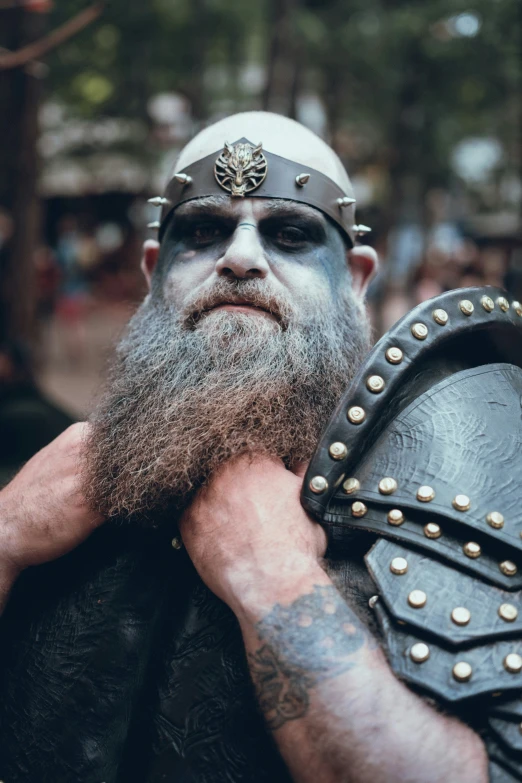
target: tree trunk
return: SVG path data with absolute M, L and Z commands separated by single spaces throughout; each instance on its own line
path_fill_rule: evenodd
M 298 94 L 300 87 L 301 74 L 300 69 L 300 47 L 296 30 L 296 19 L 299 6 L 299 0 L 272 0 L 269 15 L 272 34 L 269 45 L 267 68 L 267 77 L 262 98 L 262 108 L 266 111 L 274 111 L 295 118 Z
M 17 68 L 0 72 L 0 140 L 0 208 L 12 219 L 13 233 L 0 250 L 0 293 L 1 307 L 0 340 L 19 340 L 30 344 L 34 338 L 35 316 L 35 295 L 34 256 L 39 236 L 39 204 L 37 196 L 38 159 L 37 147 L 40 86 L 39 80 L 27 72 L 31 69 Z M 44 19 L 43 15 L 24 12 L 21 8 L 1 11 L 0 45 L 13 51 L 33 41 L 43 33 Z

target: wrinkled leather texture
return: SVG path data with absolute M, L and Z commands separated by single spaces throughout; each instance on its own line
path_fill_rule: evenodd
M 452 290 L 419 305 L 402 318 L 375 345 L 341 399 L 321 437 L 306 474 L 301 497 L 304 508 L 321 520 L 344 477 L 352 476 L 361 459 L 377 436 L 415 399 L 456 372 L 496 363 L 510 364 L 522 368 L 522 305 L 513 302 L 505 311 L 498 302 L 504 302 L 505 291 L 491 287 Z M 327 488 L 315 493 L 311 488 L 311 480 L 315 475 L 326 479 Z M 332 458 L 329 447 L 334 443 L 343 443 L 347 452 L 339 458 Z M 362 410 L 363 416 L 352 422 L 348 414 L 353 406 Z M 441 309 L 448 318 L 444 325 L 437 323 L 433 315 Z M 380 391 L 371 391 L 371 378 L 381 378 Z M 465 315 L 461 308 L 463 301 L 473 306 L 472 315 Z M 482 304 L 484 297 L 492 300 L 493 309 L 490 313 Z M 390 350 L 400 352 L 397 363 L 388 359 Z M 416 338 L 413 333 L 421 325 L 425 330 L 423 338 Z
M 477 644 L 487 643 L 503 638 L 516 640 L 522 638 L 522 597 L 520 592 L 511 593 L 455 569 L 452 564 L 447 564 L 434 559 L 431 554 L 409 548 L 381 538 L 366 557 L 366 562 L 385 606 L 395 619 L 415 628 L 422 634 L 436 634 L 440 644 L 456 651 Z M 456 606 L 464 606 L 470 611 L 470 620 L 465 624 L 459 625 L 452 621 L 451 616 Z M 499 613 L 500 606 L 508 604 L 518 610 L 518 616 L 513 620 L 506 621 Z M 425 604 L 421 607 L 410 605 L 408 598 L 414 590 L 421 590 L 426 596 Z M 399 574 L 392 572 L 393 559 L 399 557 L 404 558 L 407 564 L 407 572 Z M 511 687 L 513 683 L 513 675 L 508 681 Z M 448 692 L 447 698 L 454 699 Z M 493 688 L 498 691 L 500 685 Z
M 522 586 L 522 569 L 513 577 L 503 578 L 497 562 L 508 558 L 516 562 L 522 552 L 522 520 L 519 513 L 522 478 L 522 460 L 519 456 L 522 439 L 522 369 L 511 365 L 496 363 L 455 373 L 419 396 L 397 416 L 360 461 L 355 475 L 362 486 L 348 498 L 341 487 L 336 494 L 335 501 L 341 503 L 360 501 L 381 509 L 398 508 L 419 522 L 440 521 L 445 531 L 464 541 L 479 539 L 485 554 L 493 552 L 499 557 L 489 578 L 498 580 L 509 589 Z M 443 557 L 453 559 L 453 546 L 446 546 L 446 536 L 429 541 L 417 523 L 418 540 L 410 540 L 420 546 L 430 546 L 436 554 L 445 546 Z M 398 488 L 390 495 L 382 494 L 377 487 L 383 477 L 394 477 Z M 505 519 L 504 525 L 497 529 L 486 523 L 487 514 L 494 511 L 501 511 Z M 470 508 L 464 511 L 453 508 L 453 498 L 462 493 L 470 498 Z M 417 499 L 417 489 L 428 484 L 436 495 L 429 503 Z M 474 568 L 469 557 L 458 560 L 462 567 Z M 401 539 L 405 526 L 396 526 L 394 535 Z M 334 502 L 326 515 L 326 521 L 337 511 Z M 474 565 L 484 574 L 483 559 Z M 388 532 L 391 525 L 385 521 Z

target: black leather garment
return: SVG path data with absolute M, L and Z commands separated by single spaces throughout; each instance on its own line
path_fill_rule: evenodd
M 290 780 L 258 712 L 248 674 L 239 627 L 232 612 L 203 585 L 184 552 L 171 549 L 171 534 L 104 526 L 74 552 L 58 561 L 26 572 L 18 581 L 0 625 L 0 779 L 6 783 L 207 783 L 222 781 L 285 782 Z
M 491 781 L 522 781 L 522 305 L 509 301 L 501 290 L 487 288 L 454 291 L 418 306 L 379 341 L 347 392 L 327 428 L 307 473 L 302 498 L 304 506 L 322 522 L 329 534 L 329 552 L 339 557 L 349 550 L 358 534 L 377 536 L 365 560 L 376 590 L 369 604 L 376 617 L 393 671 L 416 691 L 434 699 L 448 711 L 461 717 L 484 737 L 491 763 Z

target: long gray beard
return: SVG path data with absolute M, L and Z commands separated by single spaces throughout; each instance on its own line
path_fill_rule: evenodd
M 87 449 L 86 491 L 91 504 L 107 517 L 127 517 L 151 525 L 160 525 L 165 511 L 184 506 L 219 466 L 235 455 L 261 453 L 281 458 L 288 467 L 309 460 L 327 420 L 369 347 L 369 325 L 363 308 L 350 292 L 327 313 L 318 313 L 301 324 L 296 316 L 288 315 L 286 328 L 262 317 L 218 311 L 204 317 L 190 329 L 170 307 L 149 297 L 135 314 L 118 349 L 108 386 L 92 419 L 93 426 Z M 258 281 L 246 281 L 240 289 L 254 290 Z

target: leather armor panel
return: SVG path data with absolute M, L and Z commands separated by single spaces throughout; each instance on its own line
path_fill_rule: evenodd
M 396 674 L 406 680 L 446 701 L 455 702 L 463 701 L 471 697 L 520 688 L 521 674 L 509 674 L 503 666 L 503 661 L 508 654 L 522 652 L 522 642 L 518 640 L 498 640 L 492 643 L 457 649 L 443 646 L 435 633 L 428 636 L 406 626 L 402 627 L 393 622 L 382 607 L 376 604 L 375 609 L 382 628 L 390 663 Z M 422 663 L 415 663 L 409 654 L 413 646 L 420 642 L 426 642 L 429 650 L 429 658 Z M 452 675 L 453 667 L 463 661 L 471 665 L 472 675 L 469 681 L 458 682 Z
M 433 559 L 431 555 L 419 551 L 408 549 L 391 541 L 381 539 L 365 558 L 384 604 L 393 617 L 429 634 L 434 632 L 445 645 L 461 649 L 464 645 L 503 638 L 522 638 L 522 597 L 520 593 L 509 593 Z M 461 626 L 452 620 L 451 615 L 456 606 L 464 606 L 470 611 L 470 620 Z M 421 590 L 426 596 L 426 603 L 417 609 L 408 602 L 408 597 L 413 590 Z M 519 611 L 515 620 L 504 620 L 499 613 L 500 607 L 507 603 Z M 407 563 L 407 573 L 397 574 L 391 570 L 393 560 L 398 557 L 404 558 Z M 518 677 L 522 686 L 522 671 Z
M 464 541 L 481 537 L 485 552 L 496 552 L 499 561 L 512 558 L 516 563 L 522 551 L 522 517 L 519 512 L 522 481 L 522 461 L 518 457 L 522 440 L 522 370 L 508 364 L 493 364 L 456 373 L 424 393 L 403 410 L 368 451 L 357 467 L 356 475 L 361 488 L 349 496 L 350 504 L 357 500 L 387 508 L 397 508 L 421 521 L 444 520 L 446 527 Z M 379 483 L 385 476 L 397 479 L 397 489 L 387 496 L 378 491 Z M 470 508 L 465 511 L 455 509 L 452 502 L 459 493 L 470 497 Z M 488 513 L 502 512 L 505 521 L 501 528 L 493 528 L 487 522 Z M 417 499 L 418 488 L 427 485 L 434 490 L 434 499 L 427 502 Z M 492 573 L 507 587 L 513 587 L 514 577 L 504 580 L 497 564 Z M 346 503 L 346 495 L 340 487 L 334 501 Z M 443 536 L 434 543 L 436 552 L 444 540 Z M 448 547 L 446 554 L 451 560 L 452 547 Z M 471 557 L 461 562 L 467 565 Z M 521 586 L 519 573 L 517 586 Z
M 482 733 L 490 759 L 491 781 L 522 780 L 522 375 L 522 305 L 506 301 L 500 290 L 468 289 L 447 293 L 414 309 L 379 341 L 343 398 L 325 432 L 309 468 L 302 495 L 303 506 L 321 522 L 328 533 L 330 554 L 347 553 L 358 535 L 375 534 L 379 538 L 365 558 L 377 595 L 370 601 L 392 670 L 415 690 L 437 701 Z

